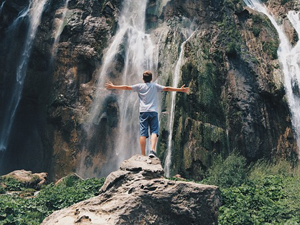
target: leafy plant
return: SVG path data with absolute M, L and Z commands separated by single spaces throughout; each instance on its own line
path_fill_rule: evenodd
M 74 179 L 74 177 L 68 177 L 57 185 L 51 184 L 42 189 L 36 197 L 25 198 L 15 195 L 0 195 L 0 225 L 15 224 L 28 224 L 33 225 L 40 224 L 46 216 L 50 215 L 54 211 L 67 207 L 83 200 L 87 199 L 96 195 L 103 184 L 105 179 L 98 179 L 94 178 L 85 180 Z M 19 189 L 19 186 L 12 182 L 11 183 L 10 189 L 14 188 Z
M 0 184 L 0 194 L 4 194 L 6 192 L 4 186 L 3 188 Z
M 227 187 L 238 186 L 242 184 L 245 180 L 247 173 L 247 169 L 246 160 L 244 157 L 239 155 L 235 153 L 231 153 L 226 159 L 223 159 L 220 155 L 218 156 L 214 159 L 212 167 L 208 170 L 208 176 L 203 182 L 210 184 L 216 185 L 222 187 Z
M 25 184 L 13 178 L 9 177 L 6 178 L 2 177 L 0 179 L 0 183 L 5 185 L 5 190 L 10 191 L 20 191 L 25 188 L 26 188 Z
M 226 189 L 222 189 L 221 194 L 222 192 L 223 205 L 220 210 L 219 224 L 277 224 L 283 223 L 293 218 L 295 214 L 294 210 L 290 209 L 286 203 L 286 194 L 284 191 L 284 179 L 280 176 L 268 176 L 254 182 L 249 182 L 240 186 Z
M 220 208 L 219 224 L 290 224 L 300 224 L 300 208 L 299 204 L 300 198 L 300 181 L 299 170 L 291 167 L 289 163 L 285 161 L 280 161 L 275 164 L 271 164 L 262 161 L 252 166 L 249 176 L 244 181 L 242 185 L 234 187 L 225 188 L 221 188 L 221 193 L 223 201 L 223 205 Z

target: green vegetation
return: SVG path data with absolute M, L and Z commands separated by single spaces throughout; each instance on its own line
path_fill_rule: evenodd
M 221 156 L 217 156 L 213 163 L 212 167 L 208 170 L 208 177 L 203 181 L 208 184 L 213 184 L 222 187 L 226 188 L 234 186 L 238 186 L 242 184 L 243 183 L 245 179 L 247 174 L 246 167 L 246 160 L 244 157 L 237 155 L 233 153 L 226 158 L 226 160 L 223 160 Z
M 0 186 L 0 194 L 4 194 L 6 192 L 4 187 Z
M 219 225 L 273 224 L 282 224 L 293 225 L 300 224 L 300 179 L 299 168 L 292 167 L 291 164 L 285 161 L 280 161 L 276 163 L 267 163 L 263 161 L 248 165 L 245 158 L 233 152 L 225 159 L 220 156 L 215 155 L 211 168 L 207 170 L 206 178 L 200 182 L 203 183 L 217 185 L 221 188 L 222 205 L 219 210 Z M 6 194 L 0 195 L 0 225 L 8 224 L 15 225 L 27 224 L 34 225 L 40 224 L 45 217 L 49 215 L 54 211 L 67 207 L 81 201 L 95 196 L 104 182 L 104 179 L 94 179 L 81 180 L 74 176 L 68 176 L 56 185 L 52 184 L 45 186 L 35 197 L 27 193 L 32 193 L 36 190 L 26 188 L 12 180 L 7 179 L 6 183 L 2 183 L 2 192 L 6 191 Z M 11 191 L 13 186 L 20 191 L 8 194 L 8 186 Z M 182 180 L 179 178 L 173 178 L 173 180 Z
M 221 36 L 220 37 L 222 40 L 224 44 L 226 55 L 229 57 L 235 57 L 241 54 L 241 46 L 242 40 L 241 35 L 239 31 L 238 26 L 233 19 L 227 16 L 228 15 L 223 15 L 223 17 L 222 22 L 218 22 L 218 27 L 223 31 Z
M 2 187 L 5 193 L 5 191 L 21 191 L 27 188 L 27 185 L 24 183 L 22 183 L 15 179 L 11 177 L 6 177 L 8 178 L 1 177 L 0 180 L 0 184 L 4 185 Z
M 268 54 L 272 56 L 272 59 L 277 59 L 278 57 L 277 52 L 279 44 L 280 43 L 277 40 L 273 41 L 263 42 L 263 50 L 268 53 Z
M 95 196 L 104 182 L 104 178 L 99 180 L 95 178 L 84 180 L 75 179 L 74 176 L 68 176 L 63 181 L 56 185 L 52 184 L 46 186 L 38 193 L 36 197 L 25 198 L 24 193 L 32 193 L 33 189 L 26 189 L 21 183 L 17 184 L 16 180 L 12 182 L 11 180 L 5 183 L 11 192 L 15 186 L 17 191 L 23 190 L 21 193 L 15 193 L 0 195 L 0 225 L 8 224 L 15 225 L 23 225 L 27 224 L 34 225 L 40 224 L 44 218 L 51 214 L 52 212 L 69 206 L 81 201 Z M 7 187 L 5 191 L 8 191 Z
M 259 162 L 253 165 L 247 166 L 245 158 L 234 153 L 225 159 L 217 157 L 212 167 L 208 172 L 208 177 L 201 183 L 214 184 L 220 187 L 223 205 L 219 208 L 219 224 L 243 225 L 248 224 L 300 224 L 300 178 L 299 169 L 291 167 L 288 162 L 282 161 L 272 164 L 264 162 Z
M 277 52 L 279 44 L 278 39 L 277 32 L 268 18 L 265 16 L 258 15 L 254 14 L 255 15 L 252 15 L 253 24 L 251 28 L 252 31 L 255 37 L 259 37 L 260 33 L 264 31 L 265 35 L 267 35 L 268 38 L 264 41 L 262 43 L 263 47 L 263 51 L 268 53 L 268 55 L 270 55 L 272 59 L 277 59 L 278 57 Z

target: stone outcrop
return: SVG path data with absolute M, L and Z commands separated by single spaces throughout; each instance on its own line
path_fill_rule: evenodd
M 28 187 L 36 189 L 40 189 L 43 185 L 47 184 L 48 180 L 47 178 L 48 174 L 46 173 L 33 173 L 30 171 L 21 170 L 17 170 L 3 176 L 1 177 L 5 179 L 9 179 L 11 178 L 16 180 L 25 186 Z
M 208 225 L 217 224 L 218 208 L 220 205 L 220 195 L 218 187 L 214 186 L 204 185 L 191 182 L 176 181 L 168 180 L 163 177 L 164 172 L 158 158 L 150 159 L 146 156 L 136 155 L 122 163 L 119 170 L 111 173 L 100 190 L 99 196 L 97 196 L 74 205 L 66 209 L 55 212 L 44 220 L 42 225 L 53 225 L 58 224 L 64 225 L 83 224 L 111 225 L 122 224 L 162 224 L 166 225 L 185 224 L 204 224 Z

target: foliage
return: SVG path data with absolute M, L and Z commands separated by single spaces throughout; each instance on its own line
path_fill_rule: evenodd
M 65 179 L 60 183 L 56 185 L 50 184 L 40 191 L 36 198 L 23 198 L 17 195 L 0 195 L 0 225 L 9 224 L 29 224 L 31 225 L 40 224 L 45 217 L 49 215 L 54 211 L 67 207 L 74 204 L 78 202 L 95 196 L 104 182 L 104 178 L 100 179 L 95 178 L 84 180 L 76 180 L 71 176 Z
M 289 162 L 283 160 L 273 163 L 263 161 L 259 161 L 254 164 L 247 166 L 245 158 L 234 153 L 224 159 L 220 156 L 216 157 L 211 168 L 208 171 L 208 177 L 202 183 L 218 185 L 220 188 L 222 201 L 222 205 L 219 210 L 219 224 L 243 225 L 248 224 L 300 224 L 300 172 L 300 168 L 293 168 Z
M 300 199 L 300 181 L 299 170 L 291 168 L 288 162 L 282 161 L 275 164 L 271 164 L 264 162 L 259 162 L 251 167 L 249 176 L 244 181 L 242 185 L 234 187 L 225 188 L 221 188 L 221 192 L 223 204 L 220 208 L 219 224 L 296 224 L 300 224 L 300 207 L 299 203 Z
M 6 185 L 4 189 L 8 191 L 20 191 L 27 187 L 26 186 L 25 184 L 11 177 L 1 177 L 0 180 L 0 184 Z
M 223 159 L 220 155 L 218 156 L 214 159 L 212 167 L 208 170 L 208 176 L 203 182 L 210 184 L 213 184 L 224 188 L 229 187 L 241 185 L 244 181 L 247 174 L 247 170 L 246 161 L 245 157 L 239 155 L 235 153 L 231 153 L 226 159 Z
M 241 52 L 241 47 L 242 41 L 241 34 L 239 31 L 238 26 L 235 21 L 226 14 L 224 14 L 221 22 L 218 23 L 219 28 L 223 31 L 220 37 L 221 38 L 225 48 L 225 52 L 228 57 L 237 57 Z
M 90 179 L 82 181 L 69 181 L 72 179 L 67 179 L 62 183 L 58 185 L 52 184 L 48 186 L 40 192 L 37 199 L 41 205 L 46 205 L 49 211 L 53 211 L 61 209 L 69 206 L 77 202 L 93 197 L 97 193 L 104 182 L 104 179 L 101 180 L 93 178 L 94 179 Z
M 278 56 L 277 52 L 279 43 L 276 39 L 276 41 L 269 41 L 263 42 L 263 50 L 268 53 L 268 54 L 272 56 L 273 59 L 277 59 L 278 57 Z
M 241 50 L 240 45 L 235 42 L 228 42 L 227 44 L 226 51 L 226 55 L 233 57 L 237 56 L 240 52 Z
M 3 188 L 0 184 L 0 194 L 4 194 L 6 192 L 4 186 Z

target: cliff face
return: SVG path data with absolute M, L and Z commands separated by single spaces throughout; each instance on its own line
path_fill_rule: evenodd
M 191 87 L 191 95 L 177 94 L 173 134 L 172 170 L 189 178 L 201 179 L 203 175 L 202 171 L 209 167 L 215 154 L 227 155 L 233 151 L 238 151 L 252 161 L 262 158 L 283 157 L 296 160 L 297 148 L 291 124 L 290 113 L 286 101 L 281 72 L 276 51 L 279 43 L 277 33 L 268 19 L 246 7 L 244 3 L 238 0 L 210 1 L 187 0 L 183 2 L 179 0 L 161 1 L 152 0 L 148 2 L 146 13 L 147 31 L 158 48 L 158 56 L 157 73 L 159 82 L 164 85 L 172 85 L 176 64 L 180 55 L 180 46 L 185 41 L 179 86 L 185 84 Z M 54 180 L 79 168 L 92 175 L 105 174 L 105 167 L 109 164 L 118 164 L 114 159 L 115 138 L 118 132 L 120 109 L 115 95 L 106 98 L 103 104 L 105 116 L 99 118 L 99 123 L 86 126 L 86 121 L 96 94 L 97 80 L 96 75 L 103 64 L 103 57 L 118 28 L 118 21 L 122 7 L 122 0 L 103 0 L 99 1 L 69 0 L 68 10 L 64 11 L 65 2 L 52 0 L 47 2 L 39 29 L 34 42 L 22 97 L 16 117 L 7 151 L 0 153 L 6 163 L 1 166 L 3 173 L 20 167 L 37 171 L 48 171 Z M 28 2 L 24 1 L 11 1 L 4 7 L 1 15 L 0 31 L 7 32 L 1 38 L 1 48 L 6 55 L 1 55 L 0 66 L 5 69 L 1 74 L 1 92 L 5 92 L 7 77 L 12 75 L 6 64 L 12 61 L 13 55 L 7 48 L 8 27 Z M 169 94 L 164 94 L 162 98 L 161 131 L 158 147 L 160 158 L 165 159 L 169 136 L 168 121 L 171 106 Z M 121 50 L 116 58 L 110 78 L 119 81 L 124 65 L 124 55 Z M 276 5 L 280 8 L 278 16 L 284 16 L 284 9 L 297 7 L 290 1 L 283 6 L 276 1 L 270 1 L 269 6 Z M 15 46 L 10 48 L 17 56 L 19 42 L 15 41 Z M 297 33 L 290 27 L 288 36 L 295 38 Z M 26 24 L 20 24 L 19 35 L 26 29 Z M 57 45 L 53 44 L 57 38 L 58 30 L 62 30 Z M 4 101 L 5 95 L 1 94 L 1 105 Z
M 111 39 L 116 29 L 119 10 L 122 1 L 69 1 L 67 14 L 63 17 L 65 9 L 65 1 L 48 1 L 44 8 L 42 20 L 33 45 L 22 98 L 17 112 L 16 117 L 7 151 L 2 153 L 5 160 L 2 169 L 3 173 L 18 168 L 22 168 L 50 172 L 50 176 L 58 178 L 75 170 L 78 165 L 79 155 L 86 138 L 81 126 L 84 116 L 87 112 L 92 101 L 93 85 L 93 75 L 101 62 L 103 50 L 107 45 L 108 40 Z M 28 1 L 17 3 L 13 2 L 3 8 L 2 17 L 6 19 L 1 28 L 6 31 L 22 9 L 28 5 Z M 12 80 L 15 75 L 9 71 L 4 71 L 1 81 L 10 75 Z M 111 135 L 109 130 L 98 134 L 103 135 L 101 140 L 110 141 L 105 139 Z M 55 47 L 54 43 L 60 27 L 61 31 L 59 42 Z M 2 66 L 9 62 L 3 54 L 1 62 Z M 7 91 L 5 87 L 10 85 L 2 83 L 3 92 Z M 5 48 L 6 41 L 5 36 L 1 48 Z M 18 49 L 22 47 L 18 46 L 12 50 Z M 95 140 L 99 142 L 99 135 Z M 6 55 L 11 56 L 8 50 Z M 23 32 L 27 31 L 25 26 Z
M 267 18 L 246 7 L 239 1 L 202 2 L 200 6 L 194 1 L 171 1 L 164 13 L 164 20 L 170 20 L 176 24 L 181 15 L 185 15 L 197 24 L 196 34 L 189 41 L 185 50 L 186 61 L 182 68 L 182 84 L 188 84 L 191 88 L 192 94 L 188 96 L 178 95 L 177 100 L 173 139 L 175 147 L 174 169 L 188 177 L 196 179 L 201 179 L 203 168 L 208 168 L 215 154 L 220 154 L 226 155 L 233 151 L 241 152 L 251 161 L 264 157 L 269 158 L 275 157 L 296 158 L 297 148 L 292 132 L 289 110 L 286 102 L 281 70 L 278 62 L 277 51 L 279 42 L 277 33 Z M 162 130 L 161 149 L 165 148 L 163 139 L 167 131 Z M 292 35 L 295 35 L 295 30 L 290 30 Z M 287 4 L 291 9 L 291 2 Z

